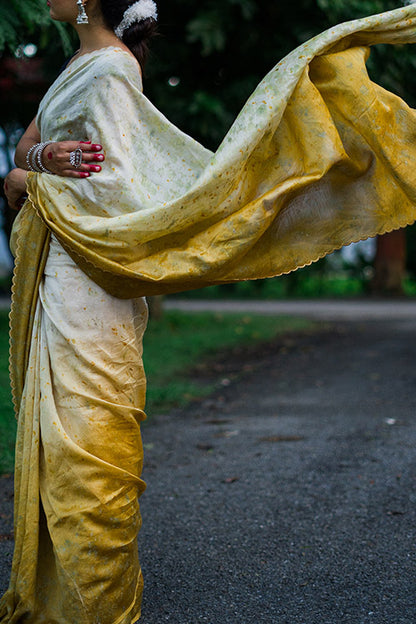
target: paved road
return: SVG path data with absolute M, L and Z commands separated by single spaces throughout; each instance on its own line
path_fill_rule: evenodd
M 285 315 L 324 320 L 377 320 L 416 319 L 416 299 L 381 300 L 377 299 L 326 300 L 322 299 L 315 300 L 207 300 L 172 298 L 167 298 L 164 303 L 165 309 L 175 309 L 187 311 L 203 311 L 242 312 L 272 315 Z
M 397 320 L 324 323 L 315 331 L 282 338 L 262 350 L 241 352 L 220 359 L 217 366 L 194 371 L 202 381 L 220 373 L 219 389 L 213 396 L 184 410 L 154 416 L 144 428 L 147 491 L 142 499 L 143 527 L 139 546 L 146 581 L 142 624 L 198 624 L 414 624 L 416 618 L 415 547 L 416 508 L 415 423 L 416 340 L 414 315 Z M 4 495 L 0 517 L 5 535 L 11 528 L 10 480 L 0 483 Z M 5 587 L 12 543 L 0 541 L 1 588 Z

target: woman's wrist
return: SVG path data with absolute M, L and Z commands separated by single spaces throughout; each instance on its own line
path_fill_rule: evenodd
M 27 154 L 31 147 L 35 146 L 40 140 L 40 138 L 32 137 L 26 137 L 21 139 L 16 148 L 14 156 L 15 166 L 22 169 L 28 170 L 28 167 L 26 159 Z
M 44 173 L 53 174 L 42 162 L 42 155 L 44 150 L 46 146 L 52 144 L 51 141 L 37 143 L 31 146 L 26 155 L 26 163 L 29 171 L 40 173 Z
M 27 181 L 30 174 L 27 170 L 18 167 L 11 170 L 7 175 L 4 182 L 4 190 L 8 203 L 10 207 L 17 210 L 20 209 L 27 197 Z

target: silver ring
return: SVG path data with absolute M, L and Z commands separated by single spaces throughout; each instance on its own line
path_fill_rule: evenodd
M 83 153 L 81 149 L 79 148 L 78 148 L 71 152 L 70 151 L 69 160 L 71 165 L 78 169 L 81 166 L 82 162 Z

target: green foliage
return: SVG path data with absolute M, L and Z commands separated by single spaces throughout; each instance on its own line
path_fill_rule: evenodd
M 208 287 L 180 294 L 174 297 L 198 299 L 243 299 L 280 300 L 326 297 L 333 299 L 363 296 L 367 294 L 368 279 L 365 275 L 346 271 L 335 272 L 328 269 L 327 261 L 320 261 L 315 264 L 287 275 L 271 279 L 245 281 L 234 284 Z
M 24 0 L 22 3 L 17 0 L 0 0 L 0 13 L 1 17 L 0 28 L 0 50 L 4 49 L 7 45 L 15 49 L 21 41 L 22 30 L 32 34 L 36 26 L 45 26 L 49 21 L 48 13 L 46 3 L 39 0 Z
M 219 3 L 211 2 L 205 11 L 200 11 L 198 15 L 189 21 L 186 28 L 188 42 L 200 44 L 201 52 L 202 56 L 208 56 L 216 52 L 222 52 L 226 47 L 230 22 L 234 19 L 235 8 L 240 11 L 240 19 L 247 21 L 252 19 L 258 9 L 257 5 L 250 0 L 230 0 L 229 3 Z
M 406 228 L 406 243 L 407 261 L 406 263 L 409 276 L 412 280 L 416 280 L 416 223 Z
M 51 56 L 56 50 L 56 42 L 60 46 L 64 53 L 68 54 L 73 48 L 73 40 L 67 27 L 60 23 L 54 22 L 50 19 L 48 6 L 44 0 L 0 0 L 0 53 L 8 49 L 13 52 L 17 49 L 20 44 L 33 40 L 42 48 L 51 46 Z M 59 37 L 55 38 L 58 31 Z
M 161 36 L 152 44 L 152 53 L 146 73 L 145 91 L 152 101 L 175 123 L 210 148 L 216 148 L 244 103 L 261 79 L 279 59 L 304 40 L 326 27 L 327 23 L 325 16 L 313 0 L 300 0 L 296 3 L 271 3 L 267 0 L 219 0 L 189 1 L 179 0 L 174 3 L 160 3 L 159 18 Z
M 397 8 L 400 4 L 395 0 L 317 0 L 317 4 L 325 13 L 330 21 L 335 24 L 344 21 L 379 13 Z

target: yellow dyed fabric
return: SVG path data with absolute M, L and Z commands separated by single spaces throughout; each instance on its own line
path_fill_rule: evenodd
M 141 362 L 141 338 L 145 324 L 144 295 L 172 292 L 218 283 L 275 276 L 301 267 L 348 243 L 409 224 L 416 217 L 416 114 L 399 98 L 370 81 L 365 66 L 370 46 L 379 43 L 412 43 L 416 41 L 416 9 L 415 5 L 340 25 L 307 42 L 280 62 L 258 86 L 215 154 L 208 151 L 169 123 L 143 95 L 137 63 L 119 48 L 106 48 L 78 58 L 61 74 L 41 103 L 37 121 L 43 140 L 90 139 L 103 145 L 107 156 L 101 173 L 85 181 L 33 173 L 28 182 L 29 197 L 15 227 L 17 258 L 11 321 L 11 376 L 19 422 L 16 485 L 16 546 L 10 588 L 0 604 L 1 623 L 19 622 L 128 624 L 140 616 L 141 578 L 135 539 L 140 521 L 137 497 L 145 487 L 140 479 L 141 451 L 139 424 L 144 415 L 144 378 Z
M 16 452 L 15 497 L 15 546 L 10 587 L 0 603 L 1 622 L 37 624 L 90 624 L 94 622 L 118 624 L 136 621 L 140 614 L 143 581 L 138 558 L 137 534 L 141 523 L 138 500 L 145 487 L 140 477 L 143 457 L 140 424 L 144 417 L 145 379 L 142 363 L 142 338 L 148 318 L 145 299 L 123 300 L 112 297 L 91 281 L 72 260 L 53 236 L 40 287 L 34 318 L 24 391 L 20 405 Z

